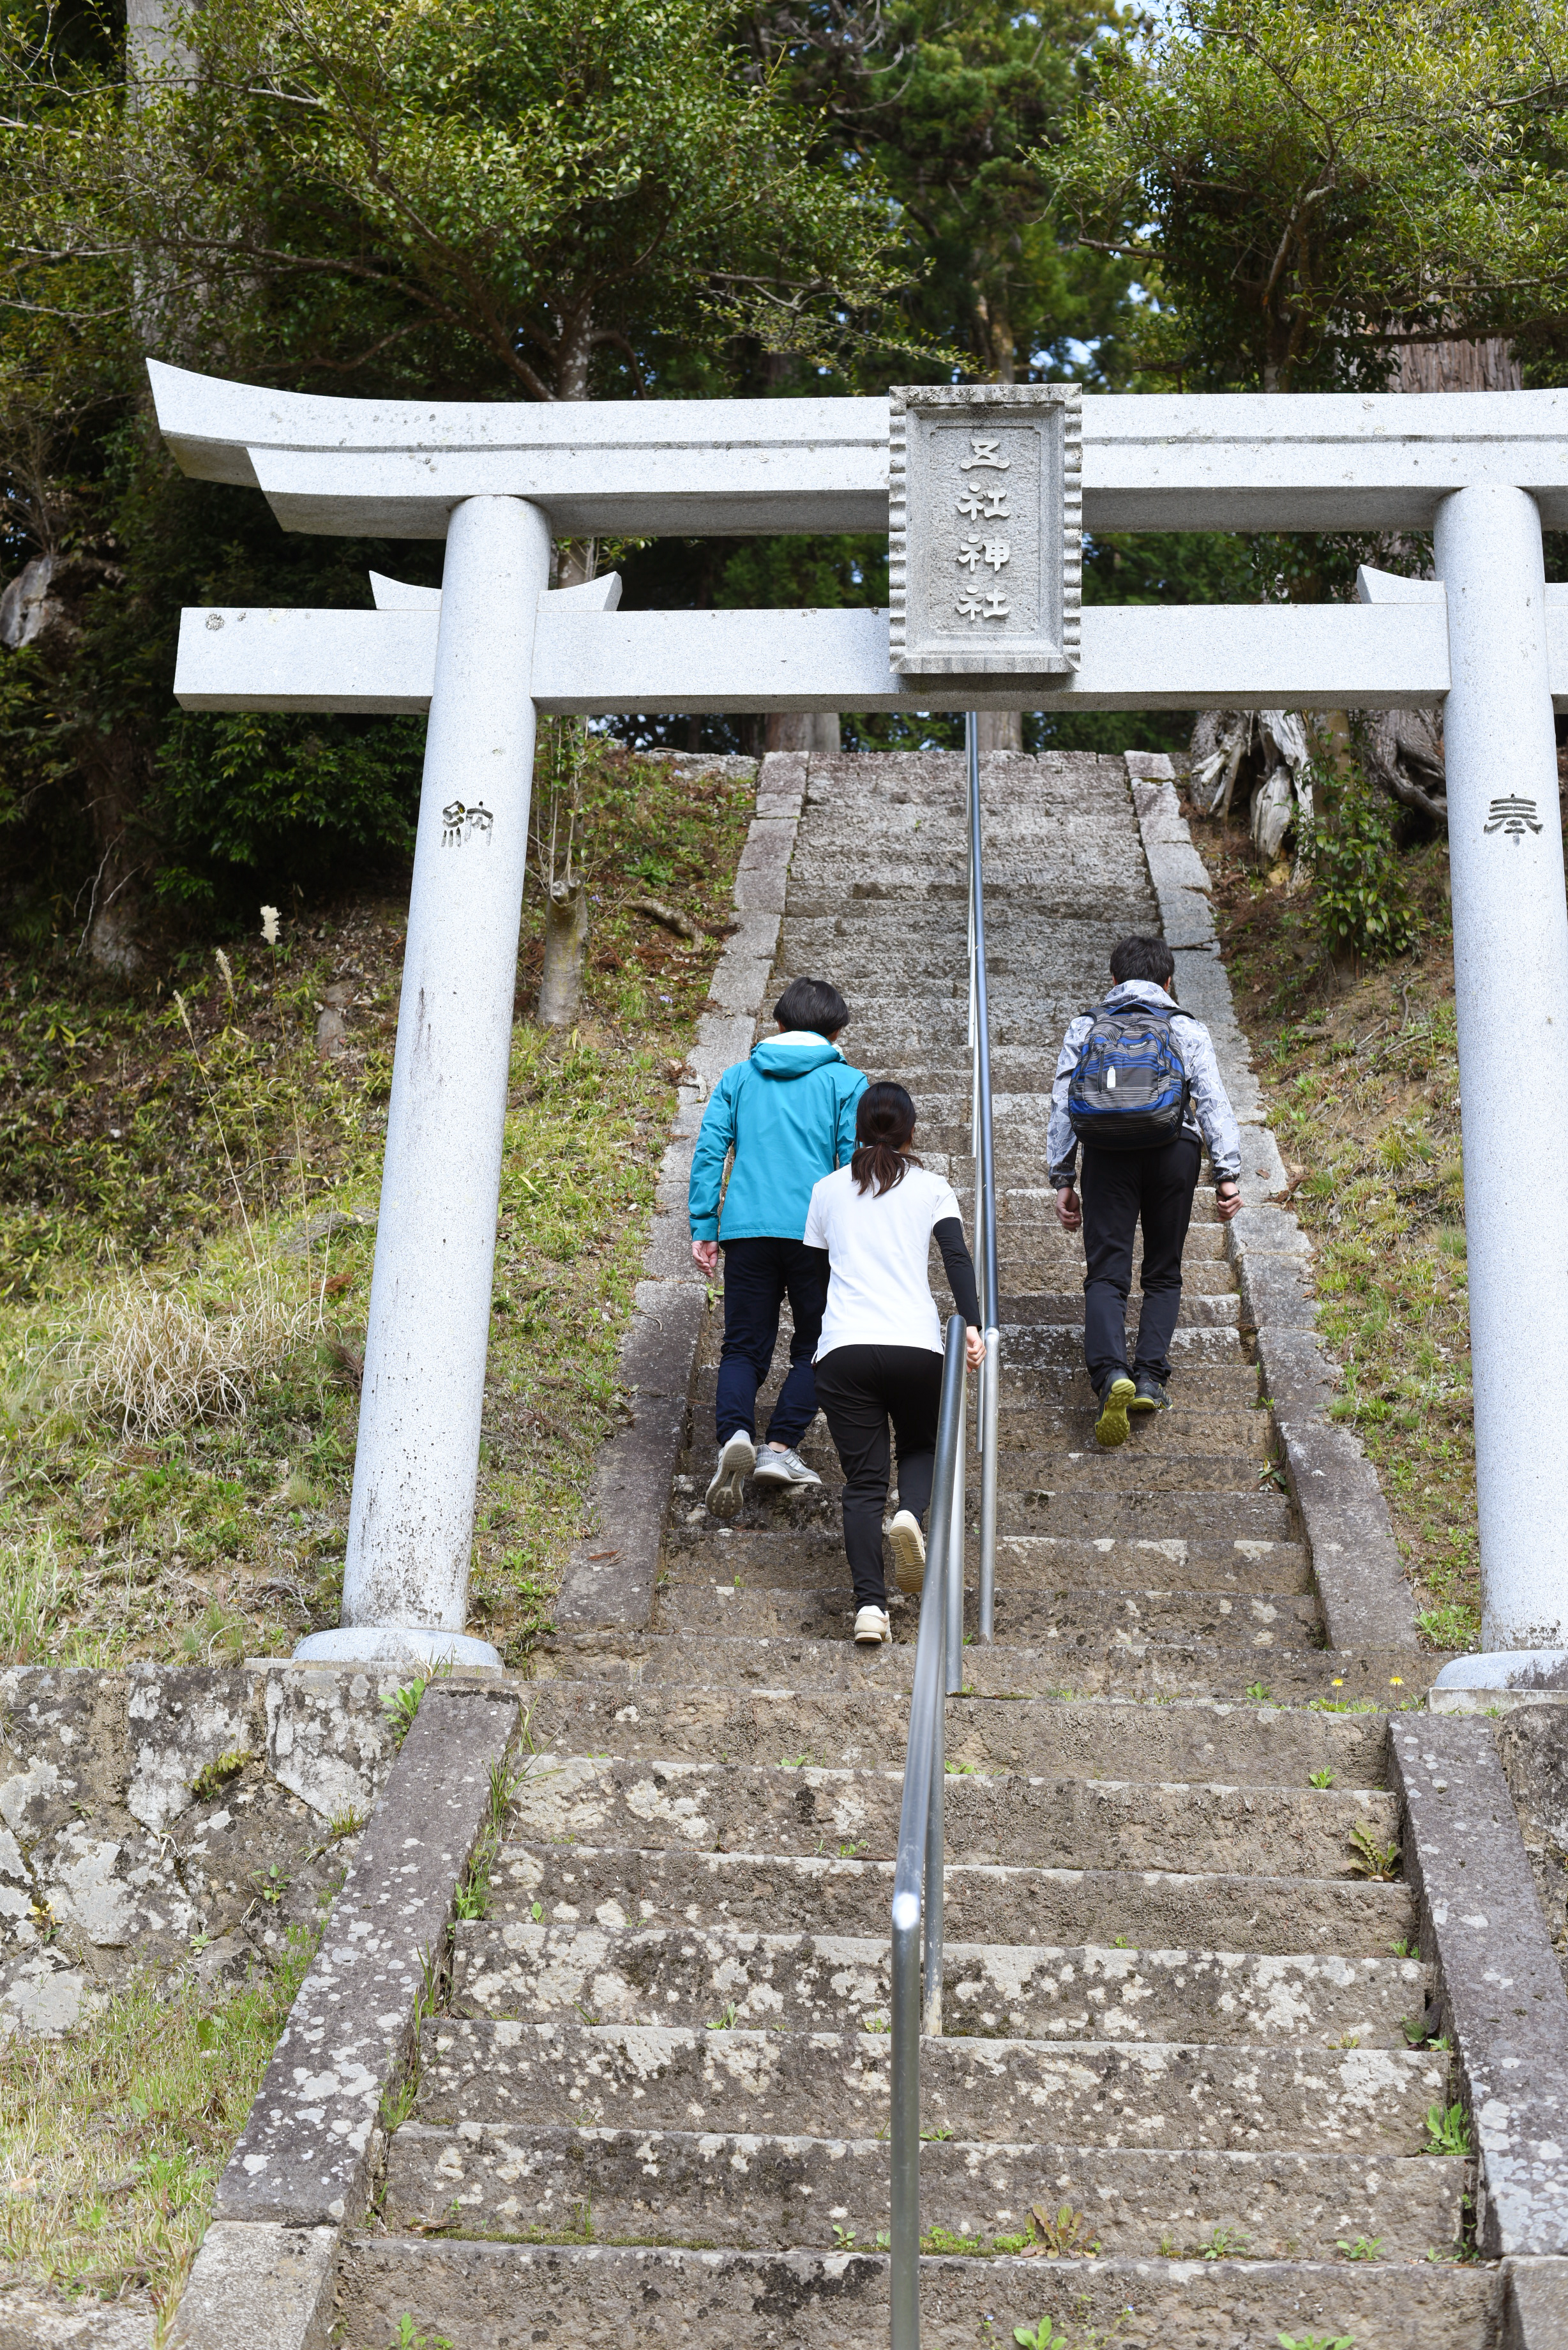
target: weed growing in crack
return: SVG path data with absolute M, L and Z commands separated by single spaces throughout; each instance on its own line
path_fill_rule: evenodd
M 1400 1855 L 1398 1844 L 1381 1844 L 1365 1821 L 1357 1821 L 1349 1831 L 1348 1840 L 1352 1849 L 1349 1869 L 1352 1876 L 1365 1880 L 1391 1882 L 1398 1879 Z
M 1456 2102 L 1447 2106 L 1436 2103 L 1428 2108 L 1425 2117 L 1428 2143 L 1424 2150 L 1428 2156 L 1469 2158 L 1473 2151 L 1470 2126 L 1462 2103 Z

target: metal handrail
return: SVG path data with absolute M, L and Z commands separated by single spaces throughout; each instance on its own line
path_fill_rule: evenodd
M 919 2260 L 920 2039 L 941 2034 L 945 1877 L 945 1700 L 962 1687 L 967 1402 L 964 1321 L 955 1313 L 948 1325 L 892 1907 L 891 1993 L 891 2335 L 893 2350 L 919 2350 Z M 1001 1345 L 992 1091 L 976 720 L 967 720 L 971 1146 L 975 1163 L 975 1258 L 987 1348 L 977 1391 L 976 1440 L 981 1461 L 980 1638 L 989 1642 L 993 1631 Z
M 1001 1371 L 1000 1303 L 988 979 L 986 956 L 977 717 L 971 712 L 966 719 L 969 864 L 970 1043 L 971 1056 L 971 1149 L 975 1166 L 975 1228 L 977 1280 L 986 1342 L 986 1357 L 978 1378 L 976 1444 L 981 1472 L 977 1638 L 987 1645 L 993 1639 Z
M 918 2350 L 919 2336 L 919 2044 L 922 2034 L 940 2035 L 945 1860 L 944 1700 L 961 1673 L 961 1616 L 963 1562 L 963 1473 L 966 1391 L 964 1321 L 955 1313 L 947 1325 L 944 1367 L 892 1906 L 891 2003 L 891 2324 L 893 2350 Z M 955 1586 L 961 1615 L 961 1638 L 952 1641 L 949 1594 Z

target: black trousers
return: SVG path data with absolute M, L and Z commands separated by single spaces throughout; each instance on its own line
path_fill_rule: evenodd
M 1198 1138 L 1185 1134 L 1163 1147 L 1131 1153 L 1085 1149 L 1082 1186 L 1085 1258 L 1085 1355 L 1091 1379 L 1098 1394 L 1108 1378 L 1126 1372 L 1126 1309 L 1130 1287 L 1135 1232 L 1141 1221 L 1143 1235 L 1142 1284 L 1143 1297 L 1133 1374 L 1169 1378 L 1168 1355 L 1180 1305 L 1182 1255 L 1200 1162 Z
M 767 1438 L 795 1448 L 816 1415 L 817 1400 L 812 1359 L 819 1336 L 829 1282 L 826 1252 L 805 1249 L 802 1242 L 787 1238 L 749 1237 L 724 1243 L 724 1336 L 717 1380 L 716 1430 L 720 1446 L 740 1428 L 755 1438 L 755 1394 L 768 1375 L 777 1338 L 782 1303 L 787 1293 L 794 1324 L 790 1370 L 771 1417 Z
M 843 1524 L 857 1607 L 887 1605 L 883 1566 L 882 1521 L 889 1492 L 889 1420 L 896 1443 L 900 1508 L 911 1510 L 923 1526 L 930 1497 L 943 1367 L 943 1356 L 922 1347 L 850 1346 L 835 1349 L 816 1364 L 816 1392 L 844 1471 Z

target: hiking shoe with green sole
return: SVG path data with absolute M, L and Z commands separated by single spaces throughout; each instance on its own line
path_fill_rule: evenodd
M 1102 1395 L 1100 1410 L 1095 1431 L 1099 1446 L 1109 1450 L 1127 1442 L 1129 1433 L 1128 1409 L 1135 1393 L 1135 1383 L 1129 1375 L 1123 1373 L 1113 1378 L 1107 1384 Z
M 1162 1411 L 1170 1408 L 1168 1396 L 1162 1383 L 1151 1376 L 1144 1375 L 1137 1378 L 1135 1395 L 1127 1408 L 1131 1413 L 1143 1414 Z

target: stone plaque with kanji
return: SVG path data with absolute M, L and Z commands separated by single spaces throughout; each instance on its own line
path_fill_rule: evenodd
M 1075 385 L 992 386 L 897 387 L 891 391 L 889 522 L 891 662 L 903 675 L 1062 676 L 1078 666 L 1081 563 L 1081 395 Z

